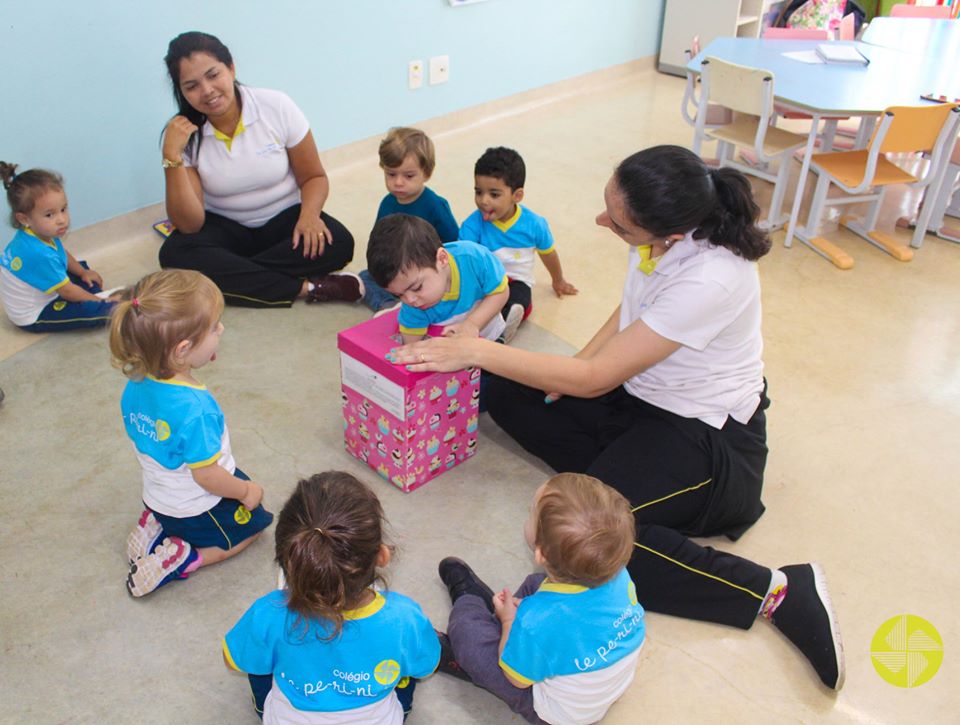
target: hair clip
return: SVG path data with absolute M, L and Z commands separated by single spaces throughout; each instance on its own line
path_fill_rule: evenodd
M 325 535 L 325 533 L 323 529 L 319 527 L 315 527 L 314 530 L 320 534 L 321 536 Z

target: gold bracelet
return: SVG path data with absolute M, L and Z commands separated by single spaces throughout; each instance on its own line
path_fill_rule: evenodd
M 177 161 L 170 160 L 164 157 L 162 160 L 162 168 L 166 169 L 173 168 L 178 168 L 184 165 L 182 160 L 175 160 Z

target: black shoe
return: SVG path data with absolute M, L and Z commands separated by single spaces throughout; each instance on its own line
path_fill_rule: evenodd
M 452 602 L 456 602 L 459 597 L 465 594 L 472 594 L 481 598 L 490 612 L 494 612 L 492 600 L 494 593 L 475 573 L 463 560 L 455 557 L 447 557 L 441 561 L 438 567 L 439 576 L 448 589 Z
M 340 271 L 318 278 L 312 279 L 313 289 L 309 291 L 307 302 L 318 302 L 337 301 L 356 302 L 363 298 L 364 290 L 363 282 L 358 275 L 348 272 Z
M 840 690 L 844 684 L 845 674 L 844 654 L 836 616 L 827 589 L 824 574 L 818 564 L 800 564 L 779 567 L 787 578 L 787 592 L 783 600 L 773 613 L 772 622 L 806 657 L 824 684 L 834 690 Z
M 449 638 L 447 634 L 438 630 L 435 630 L 440 642 L 441 650 L 439 663 L 437 667 L 437 671 L 454 676 L 459 679 L 467 681 L 472 681 L 468 674 L 466 673 L 455 658 Z

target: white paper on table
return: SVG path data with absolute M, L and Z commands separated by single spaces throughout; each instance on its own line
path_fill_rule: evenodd
M 794 51 L 781 53 L 783 56 L 798 61 L 811 64 L 823 64 L 824 60 L 819 56 L 815 50 L 807 50 L 803 51 Z

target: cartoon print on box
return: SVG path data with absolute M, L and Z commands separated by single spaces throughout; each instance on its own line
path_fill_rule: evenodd
M 385 368 L 389 363 L 355 355 L 356 345 L 351 351 L 340 345 L 342 359 L 349 357 L 352 363 L 366 365 L 372 376 L 387 381 L 382 385 L 394 385 L 395 397 L 383 397 L 383 388 L 357 389 L 346 384 L 342 385 L 345 450 L 377 472 L 382 478 L 405 491 L 411 491 L 473 456 L 477 442 L 477 404 L 479 392 L 479 369 L 441 374 L 397 376 L 391 367 L 389 377 Z

